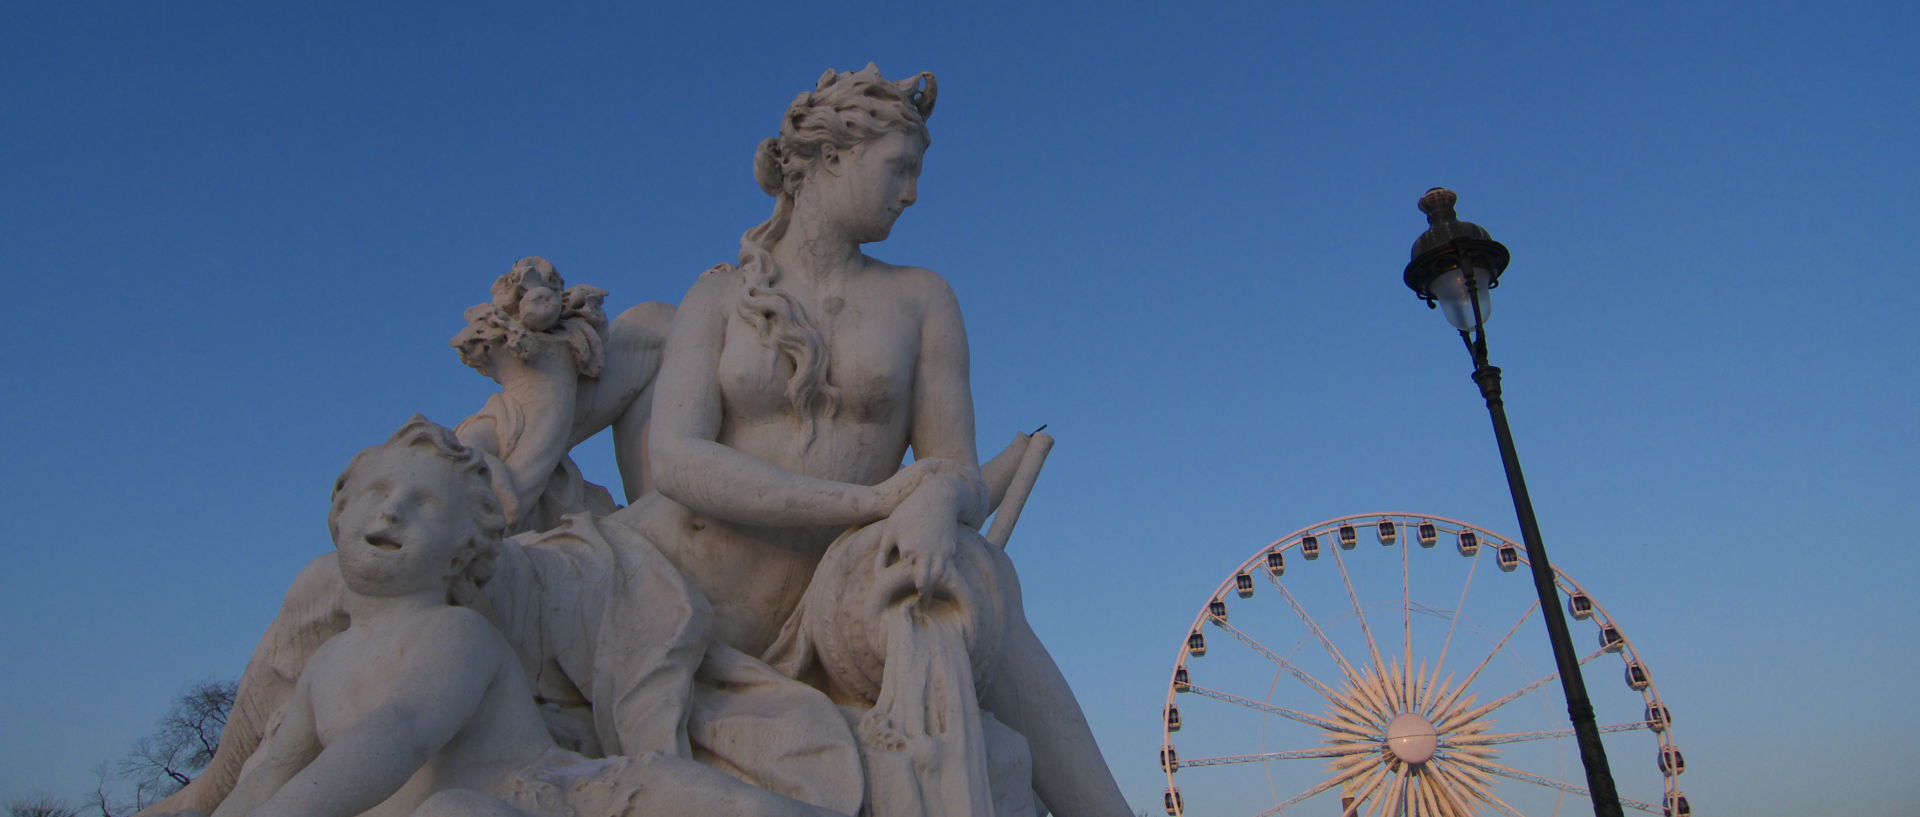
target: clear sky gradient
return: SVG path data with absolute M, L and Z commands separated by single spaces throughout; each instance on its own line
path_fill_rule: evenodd
M 1175 650 L 1195 610 L 1230 569 L 1272 539 L 1324 518 L 1372 510 L 1426 511 L 1518 535 L 1491 434 L 1457 337 L 1400 284 L 1423 189 L 1441 184 L 1514 255 L 1489 330 L 1521 453 L 1554 561 L 1603 599 L 1653 668 L 1690 766 L 1683 784 L 1701 814 L 1912 814 L 1917 704 L 1912 513 L 1920 478 L 1916 396 L 1920 14 L 1912 3 L 1460 4 L 818 4 L 607 7 L 341 3 L 224 4 L 61 2 L 0 9 L 0 229 L 17 287 L 0 372 L 0 496 L 10 543 L 0 616 L 0 799 L 40 789 L 75 798 L 195 679 L 237 676 L 295 571 L 326 548 L 328 486 L 350 457 L 418 411 L 448 425 L 477 409 L 493 384 L 461 365 L 446 341 L 514 259 L 543 254 L 571 281 L 608 288 L 611 306 L 675 299 L 772 207 L 751 179 L 751 157 L 790 99 L 828 68 L 938 73 L 940 93 L 919 201 L 874 256 L 942 271 L 968 316 L 982 450 L 1046 422 L 1059 441 L 1013 544 L 1033 622 L 1073 683 L 1130 803 L 1159 810 L 1159 712 Z M 604 442 L 576 454 L 592 477 L 616 483 Z

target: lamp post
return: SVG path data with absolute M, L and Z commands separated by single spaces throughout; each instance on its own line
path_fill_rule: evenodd
M 1488 363 L 1484 324 L 1491 312 L 1490 292 L 1509 262 L 1509 252 L 1480 226 L 1456 219 L 1454 206 L 1458 195 L 1444 188 L 1432 188 L 1419 199 L 1419 207 L 1427 216 L 1429 227 L 1415 242 L 1403 280 L 1430 308 L 1439 307 L 1465 343 L 1474 363 L 1473 377 L 1489 410 L 1564 694 L 1597 817 L 1619 817 L 1621 807 L 1569 632 L 1512 438 L 1501 397 L 1500 370 Z

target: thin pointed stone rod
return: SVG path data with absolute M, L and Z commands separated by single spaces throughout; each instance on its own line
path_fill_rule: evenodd
M 1431 777 L 1423 771 L 1419 778 L 1418 797 L 1422 804 L 1423 817 L 1454 817 L 1453 813 L 1443 805 L 1442 801 L 1437 797 Z
M 1374 813 L 1375 817 L 1395 817 L 1396 811 L 1395 806 L 1401 801 L 1408 778 L 1407 774 L 1403 771 L 1397 775 L 1386 785 L 1385 796 L 1380 798 Z
M 1496 776 L 1537 785 L 1573 794 L 1591 799 L 1591 792 L 1587 788 L 1518 770 L 1490 761 L 1463 761 L 1458 762 Z M 1620 801 L 1623 806 L 1649 813 L 1660 814 L 1664 811 L 1655 805 L 1621 796 Z
M 1313 688 L 1331 702 L 1338 702 L 1340 695 L 1294 664 L 1234 626 L 1222 620 L 1216 620 L 1215 625 L 1255 651 L 1277 666 Z
M 1457 691 L 1453 687 L 1453 676 L 1449 677 L 1443 681 L 1438 678 L 1438 668 L 1436 666 L 1433 679 L 1434 687 L 1426 702 L 1421 714 L 1431 720 L 1436 717 L 1436 713 L 1442 709 L 1442 703 L 1450 701 Z
M 1343 724 L 1337 721 L 1249 699 L 1197 685 L 1190 685 L 1190 693 L 1276 715 L 1331 732 L 1349 734 L 1364 738 L 1381 738 L 1377 732 L 1371 733 L 1354 729 L 1351 725 Z
M 1389 722 L 1393 716 L 1393 711 L 1384 694 L 1378 687 L 1382 683 L 1379 675 L 1370 671 L 1368 675 L 1350 684 L 1350 697 L 1353 702 L 1365 706 L 1379 723 Z
M 1363 744 L 1340 744 L 1359 748 L 1323 748 L 1186 759 L 1180 759 L 1176 765 L 1181 768 L 1194 768 L 1264 762 L 1268 761 L 1323 758 L 1339 758 L 1354 754 L 1377 751 L 1379 747 L 1377 740 Z
M 1563 729 L 1508 733 L 1498 733 L 1477 735 L 1466 738 L 1451 739 L 1446 742 L 1451 746 L 1476 745 L 1492 745 L 1570 737 L 1576 734 L 1572 728 Z M 1650 728 L 1651 723 L 1646 721 L 1635 721 L 1596 727 L 1598 731 L 1603 734 L 1625 732 Z
M 1440 778 L 1450 786 L 1456 786 L 1464 793 L 1471 795 L 1475 798 L 1492 806 L 1510 817 L 1524 817 L 1519 812 L 1492 793 L 1491 789 L 1471 775 L 1464 773 L 1463 769 L 1439 766 L 1436 770 Z
M 1325 633 L 1286 587 L 1269 573 L 1265 573 L 1269 581 L 1283 597 L 1298 616 L 1341 668 L 1349 682 L 1357 683 L 1359 677 L 1352 666 L 1332 643 Z
M 1361 765 L 1350 768 L 1332 776 L 1326 780 L 1254 816 L 1255 817 L 1272 817 L 1291 807 L 1340 785 L 1372 769 L 1378 769 L 1382 767 Z
M 1472 720 L 1476 720 L 1557 678 L 1559 674 L 1557 670 L 1541 678 L 1506 695 L 1464 713 L 1449 718 L 1445 727 L 1435 727 L 1443 731 Z M 1579 664 L 1584 666 L 1604 654 L 1606 649 L 1602 648 L 1591 653 L 1579 660 Z
M 1356 790 L 1352 806 L 1342 812 L 1344 817 L 1353 817 L 1358 814 L 1363 806 L 1380 788 L 1390 776 L 1386 766 L 1382 764 L 1371 767 L 1372 773 L 1365 775 L 1365 782 L 1361 783 Z
M 1424 774 L 1431 778 L 1432 788 L 1436 800 L 1445 804 L 1447 813 L 1452 817 L 1472 817 L 1475 811 L 1464 798 L 1466 792 L 1457 790 L 1440 771 L 1439 767 L 1433 767 L 1430 763 Z
M 1376 673 L 1383 677 L 1387 674 L 1385 663 L 1370 628 L 1364 610 L 1358 600 L 1356 592 L 1349 573 L 1340 555 L 1341 551 L 1337 544 L 1332 552 L 1360 627 L 1369 650 Z
M 1437 677 L 1445 663 L 1453 636 L 1457 627 L 1459 617 L 1476 574 L 1477 568 L 1481 561 L 1476 555 L 1469 567 L 1469 572 L 1462 589 L 1460 599 L 1453 610 L 1447 634 L 1435 664 L 1435 674 Z

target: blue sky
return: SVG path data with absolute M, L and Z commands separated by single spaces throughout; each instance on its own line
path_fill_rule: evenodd
M 237 675 L 296 569 L 326 549 L 326 489 L 347 459 L 418 411 L 448 424 L 478 408 L 491 384 L 461 365 L 445 341 L 513 260 L 537 253 L 620 304 L 675 299 L 771 208 L 750 178 L 753 147 L 825 67 L 937 72 L 941 89 L 919 202 L 871 255 L 940 270 L 957 289 L 970 329 L 982 449 L 1045 422 L 1060 440 L 1013 544 L 1034 624 L 1071 678 L 1130 802 L 1158 810 L 1158 714 L 1179 639 L 1220 578 L 1269 541 L 1325 518 L 1380 509 L 1435 513 L 1518 535 L 1486 419 L 1457 339 L 1399 283 L 1407 247 L 1425 225 L 1412 202 L 1433 184 L 1460 190 L 1460 209 L 1513 251 L 1489 330 L 1521 453 L 1554 562 L 1602 598 L 1655 670 L 1690 765 L 1682 784 L 1701 810 L 1745 814 L 1905 814 L 1918 796 L 1906 734 L 1920 728 L 1908 603 L 1916 559 L 1907 515 L 1920 482 L 1914 377 L 1920 69 L 1912 4 L 1167 4 L 643 8 L 344 4 L 77 4 L 0 10 L 0 109 L 11 127 L 0 157 L 0 221 L 23 293 L 2 359 L 0 498 L 14 546 L 0 607 L 0 798 L 43 789 L 74 797 L 194 679 Z M 603 444 L 577 454 L 591 475 L 614 479 Z

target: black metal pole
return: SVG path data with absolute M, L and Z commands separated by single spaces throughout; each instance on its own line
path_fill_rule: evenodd
M 1475 339 L 1462 332 L 1476 365 L 1472 377 L 1478 386 L 1489 410 L 1535 584 L 1552 645 L 1552 650 L 1587 779 L 1596 817 L 1621 817 L 1622 809 L 1583 679 L 1578 656 L 1574 650 L 1551 569 L 1511 435 L 1501 395 L 1500 370 L 1487 362 L 1484 328 Z

